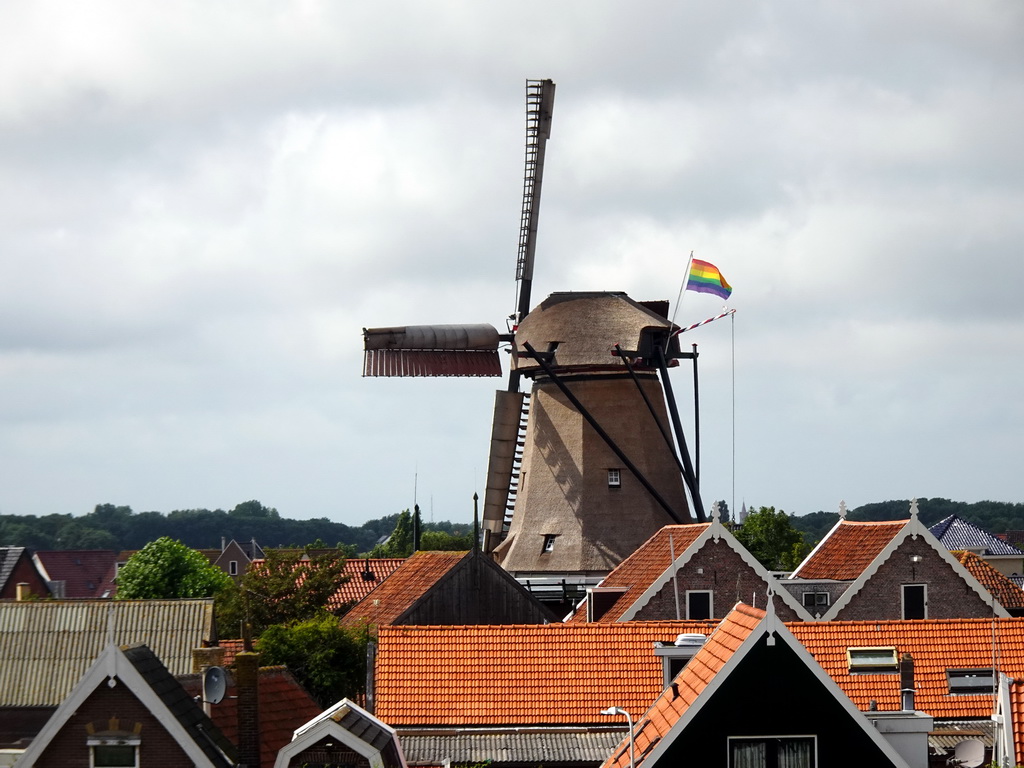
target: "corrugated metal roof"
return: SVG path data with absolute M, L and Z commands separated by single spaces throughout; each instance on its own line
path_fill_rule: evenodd
M 193 649 L 213 639 L 213 599 L 186 600 L 111 601 L 107 600 L 9 602 L 0 603 L 0 706 L 57 706 L 70 692 L 76 683 L 106 646 L 111 634 L 118 645 L 147 644 L 173 675 L 191 673 Z
M 398 733 L 407 762 L 441 762 L 449 759 L 451 763 L 531 763 L 544 764 L 587 761 L 597 763 L 602 762 L 625 735 L 625 727 L 615 730 L 585 731 L 469 732 L 429 734 L 419 733 L 407 735 Z

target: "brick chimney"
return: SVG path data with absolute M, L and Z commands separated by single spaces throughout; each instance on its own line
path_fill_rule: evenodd
M 197 674 L 201 673 L 206 669 L 212 666 L 223 666 L 225 654 L 225 649 L 221 647 L 203 647 L 199 648 L 194 648 L 192 652 L 192 673 Z
M 24 582 L 19 582 L 16 586 L 16 601 L 21 602 L 29 600 L 32 594 L 28 583 Z
M 260 733 L 258 695 L 259 654 L 252 652 L 241 652 L 235 656 L 235 678 L 238 701 L 237 709 L 238 725 L 238 757 L 240 766 L 247 768 L 260 768 Z

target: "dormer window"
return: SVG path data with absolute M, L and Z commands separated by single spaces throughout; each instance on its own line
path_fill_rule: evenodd
M 898 671 L 898 661 L 895 647 L 852 647 L 847 649 L 848 666 L 851 673 L 885 673 Z
M 621 488 L 621 471 L 617 468 L 608 469 L 608 488 Z
M 557 538 L 557 534 L 545 534 L 542 547 L 542 553 L 549 553 L 553 551 L 555 543 L 555 539 Z
M 948 669 L 947 674 L 950 694 L 966 694 L 971 695 L 992 694 L 994 689 L 994 677 L 992 668 L 979 668 L 975 669 Z

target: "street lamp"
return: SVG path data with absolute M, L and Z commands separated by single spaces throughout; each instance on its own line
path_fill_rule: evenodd
M 601 711 L 600 714 L 605 715 L 622 715 L 626 717 L 629 734 L 629 742 L 630 768 L 635 768 L 635 762 L 633 722 L 630 714 L 625 709 L 618 707 L 610 707 Z

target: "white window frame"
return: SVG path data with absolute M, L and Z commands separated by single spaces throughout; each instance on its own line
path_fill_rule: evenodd
M 98 767 L 95 757 L 95 747 L 111 746 L 132 747 L 134 754 L 134 765 L 125 768 L 139 768 L 140 752 L 141 739 L 137 738 L 130 738 L 126 739 L 116 738 L 90 738 L 86 741 L 89 748 L 89 762 L 90 768 L 104 768 L 101 763 Z
M 610 468 L 607 470 L 608 476 L 608 488 L 621 488 L 621 470 L 618 468 Z
M 847 654 L 848 668 L 851 674 L 856 673 L 874 674 L 899 672 L 897 649 L 893 646 L 879 646 L 877 647 L 847 647 Z
M 923 615 L 922 619 L 929 619 L 928 602 L 928 583 L 910 583 L 908 584 L 901 584 L 901 619 L 906 620 L 906 596 L 908 587 L 918 587 L 922 588 L 923 596 Z
M 817 736 L 812 734 L 795 734 L 775 735 L 768 735 L 727 737 L 727 763 L 730 768 L 735 768 L 733 761 L 732 748 L 733 743 L 738 742 L 769 742 L 775 740 L 809 740 L 812 745 L 812 762 L 810 768 L 816 768 L 818 765 L 818 751 Z
M 714 609 L 714 594 L 713 590 L 686 590 L 685 594 L 686 610 L 686 620 L 704 620 L 702 619 L 694 619 L 690 614 L 690 594 L 708 594 L 709 619 L 713 619 L 715 614 Z
M 557 534 L 544 534 L 544 537 L 542 547 L 542 554 L 550 553 L 553 551 Z
M 238 560 L 230 560 L 229 563 L 229 567 L 228 572 L 230 576 L 236 576 L 238 573 Z

